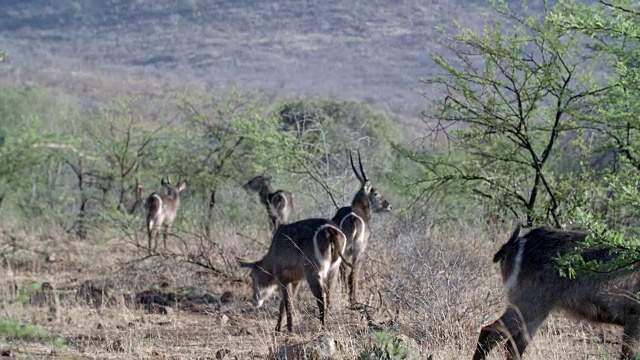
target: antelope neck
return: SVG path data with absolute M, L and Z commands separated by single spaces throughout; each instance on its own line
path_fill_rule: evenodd
M 168 197 L 172 199 L 177 201 L 179 199 L 178 196 L 178 192 L 176 190 L 172 189 L 171 188 L 168 192 Z
M 351 207 L 352 207 L 352 211 L 361 217 L 366 220 L 370 219 L 372 213 L 371 206 L 367 197 L 363 190 L 359 190 L 356 194 L 353 199 Z
M 269 193 L 270 195 L 273 191 L 269 184 L 263 184 L 259 192 L 260 198 L 263 204 L 268 205 L 269 203 Z

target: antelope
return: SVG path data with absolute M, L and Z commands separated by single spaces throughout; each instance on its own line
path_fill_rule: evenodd
M 330 291 L 342 259 L 346 244 L 346 237 L 332 220 L 313 218 L 288 224 L 284 224 L 277 228 L 273 236 L 271 245 L 266 255 L 260 261 L 252 262 L 240 258 L 236 258 L 241 267 L 250 269 L 250 275 L 252 279 L 253 293 L 252 299 L 253 305 L 257 308 L 261 307 L 265 301 L 276 289 L 280 289 L 281 297 L 278 320 L 275 330 L 280 332 L 286 309 L 287 325 L 287 331 L 292 332 L 293 313 L 292 300 L 296 295 L 302 280 L 306 279 L 319 309 L 319 319 L 324 327 L 325 317 L 330 301 Z
M 508 359 L 520 359 L 530 340 L 551 311 L 562 310 L 580 319 L 623 326 L 624 330 L 621 359 L 634 359 L 636 353 L 633 348 L 637 346 L 640 335 L 640 303 L 635 295 L 640 289 L 640 273 L 636 271 L 583 274 L 574 279 L 560 276 L 556 260 L 557 256 L 571 253 L 588 234 L 580 231 L 557 230 L 544 227 L 535 228 L 522 237 L 519 236 L 521 224 L 519 222 L 510 238 L 494 256 L 493 262 L 499 262 L 508 301 L 507 309 L 499 319 L 481 329 L 473 359 L 477 360 L 486 358 L 494 346 L 506 339 L 505 347 Z M 594 260 L 606 261 L 612 257 L 608 251 L 594 248 L 586 250 L 583 254 L 585 261 Z
M 293 208 L 293 203 L 291 191 L 279 190 L 273 191 L 270 185 L 271 177 L 266 177 L 263 175 L 257 175 L 246 183 L 243 187 L 246 191 L 252 191 L 258 193 L 261 203 L 266 207 L 272 232 L 280 225 L 286 223 Z
M 340 208 L 332 219 L 337 224 L 347 237 L 347 241 L 346 258 L 351 257 L 351 271 L 348 279 L 349 297 L 349 301 L 352 306 L 357 303 L 359 274 L 362 264 L 362 259 L 369 240 L 371 235 L 370 219 L 373 213 L 377 213 L 390 212 L 392 208 L 388 201 L 373 187 L 371 182 L 366 176 L 362 164 L 359 149 L 358 152 L 358 157 L 360 173 L 356 170 L 351 153 L 349 154 L 351 166 L 354 173 L 361 184 L 360 188 L 355 195 L 350 206 Z M 346 277 L 346 263 L 340 267 L 340 276 L 344 284 Z
M 167 195 L 161 194 L 154 192 L 147 199 L 145 205 L 147 213 L 146 223 L 148 234 L 148 249 L 150 253 L 156 250 L 157 244 L 157 239 L 154 247 L 153 244 L 154 238 L 157 238 L 159 230 L 162 225 L 164 228 L 163 241 L 163 245 L 166 249 L 166 242 L 169 230 L 176 216 L 180 203 L 179 193 L 186 188 L 187 180 L 185 179 L 179 182 L 176 186 L 172 186 L 169 177 L 167 180 L 161 179 L 161 185 L 167 189 Z

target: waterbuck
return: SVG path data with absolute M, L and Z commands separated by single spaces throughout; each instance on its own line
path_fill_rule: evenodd
M 161 179 L 161 185 L 167 189 L 166 195 L 155 192 L 148 196 L 145 204 L 147 215 L 146 222 L 148 234 L 148 249 L 150 253 L 156 250 L 157 244 L 157 238 L 160 227 L 164 226 L 163 245 L 166 249 L 166 242 L 169 230 L 176 216 L 180 203 L 180 192 L 186 188 L 187 183 L 186 179 L 181 181 L 175 186 L 171 185 L 169 177 L 167 180 Z M 153 245 L 154 238 L 156 241 L 155 245 Z
M 279 287 L 281 294 L 281 298 L 278 321 L 275 330 L 280 332 L 285 310 L 287 317 L 287 331 L 292 332 L 293 309 L 291 301 L 296 295 L 303 278 L 307 281 L 319 308 L 319 318 L 323 326 L 325 325 L 325 314 L 329 307 L 330 290 L 340 264 L 346 244 L 346 237 L 332 220 L 313 218 L 279 226 L 273 236 L 271 245 L 266 255 L 260 261 L 252 262 L 237 258 L 241 267 L 251 269 L 251 275 L 253 286 L 253 296 L 252 301 L 255 307 L 260 307 L 267 298 Z
M 621 359 L 635 359 L 634 349 L 640 336 L 640 303 L 635 295 L 640 289 L 640 273 L 635 271 L 600 273 L 579 273 L 575 279 L 560 276 L 556 260 L 557 256 L 571 253 L 588 233 L 576 231 L 557 230 L 544 227 L 535 228 L 520 238 L 520 223 L 510 238 L 494 256 L 493 261 L 499 263 L 509 305 L 501 318 L 486 326 L 482 327 L 473 359 L 485 359 L 494 346 L 506 339 L 505 347 L 508 359 L 520 359 L 528 343 L 550 312 L 554 310 L 561 310 L 580 319 L 624 326 L 624 332 Z M 611 258 L 610 253 L 602 249 L 590 249 L 583 253 L 583 257 L 586 261 L 595 260 L 605 261 Z
M 348 278 L 349 300 L 351 305 L 355 305 L 357 301 L 359 274 L 362 264 L 362 260 L 366 247 L 371 235 L 370 219 L 373 213 L 389 212 L 392 208 L 388 201 L 373 187 L 371 181 L 366 177 L 361 160 L 360 153 L 358 150 L 358 157 L 360 173 L 356 170 L 351 153 L 349 155 L 352 168 L 361 185 L 360 188 L 353 198 L 351 206 L 340 208 L 332 219 L 340 228 L 347 237 L 347 242 L 346 257 L 350 259 L 352 267 Z M 346 268 L 344 264 L 340 268 L 341 279 L 346 281 Z
M 291 191 L 279 190 L 274 191 L 270 185 L 271 177 L 267 177 L 263 175 L 257 175 L 246 183 L 243 187 L 246 191 L 252 191 L 258 193 L 261 203 L 266 207 L 270 222 L 270 225 L 272 232 L 280 225 L 286 223 L 293 209 L 293 203 Z

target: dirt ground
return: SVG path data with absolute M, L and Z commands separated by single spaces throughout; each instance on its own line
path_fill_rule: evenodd
M 494 246 L 490 232 L 466 244 L 466 250 L 449 244 L 459 236 L 469 238 L 477 235 L 471 230 L 460 230 L 459 234 L 437 230 L 422 237 L 429 237 L 429 246 L 417 239 L 418 233 L 411 229 L 397 237 L 397 242 L 411 238 L 424 249 L 421 253 L 410 246 L 414 259 L 405 254 L 401 261 L 402 247 L 389 242 L 375 241 L 370 250 L 364 276 L 364 303 L 368 304 L 367 311 L 348 309 L 346 292 L 339 283 L 335 288 L 326 328 L 322 329 L 317 318 L 317 309 L 306 286 L 302 288 L 295 304 L 296 315 L 293 334 L 275 333 L 279 297 L 275 295 L 258 310 L 250 304 L 251 286 L 245 272 L 232 263 L 224 274 L 180 262 L 173 255 L 148 257 L 145 251 L 117 238 L 102 242 L 49 238 L 38 243 L 31 239 L 29 250 L 16 250 L 12 256 L 4 256 L 2 291 L 2 318 L 46 330 L 47 336 L 10 336 L 0 341 L 2 352 L 17 358 L 108 359 L 271 359 L 281 346 L 315 341 L 325 336 L 334 341 L 334 359 L 354 359 L 372 344 L 372 334 L 381 330 L 401 337 L 412 358 L 454 359 L 471 358 L 480 325 L 495 319 L 504 308 L 497 270 L 488 261 Z M 576 322 L 561 316 L 552 316 L 541 329 L 526 353 L 530 359 L 600 359 L 615 358 L 619 349 L 619 329 Z M 236 254 L 256 260 L 263 251 L 254 245 L 252 250 L 247 250 L 246 238 L 228 237 L 222 254 Z M 510 229 L 500 229 L 495 234 L 505 235 Z M 494 351 L 494 358 L 503 358 L 499 351 Z M 165 254 L 179 249 L 170 247 Z M 258 229 L 252 235 L 261 234 Z

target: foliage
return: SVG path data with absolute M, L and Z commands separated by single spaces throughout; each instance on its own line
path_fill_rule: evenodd
M 583 65 L 586 59 L 592 58 L 595 54 L 578 52 L 579 36 L 571 35 L 542 18 L 516 15 L 504 2 L 497 2 L 492 4 L 498 17 L 480 32 L 462 28 L 455 36 L 444 32 L 439 42 L 452 53 L 452 57 L 433 53 L 432 58 L 441 71 L 441 75 L 422 80 L 428 85 L 435 86 L 443 92 L 442 101 L 436 104 L 432 115 L 438 120 L 432 130 L 446 135 L 449 147 L 441 152 L 429 153 L 419 150 L 403 149 L 404 154 L 422 166 L 424 174 L 415 184 L 424 191 L 434 191 L 454 183 L 463 184 L 466 194 L 484 204 L 507 210 L 517 216 L 523 212 L 529 224 L 550 219 L 556 226 L 560 225 L 558 196 L 553 165 L 562 159 L 563 153 L 558 151 L 560 139 L 575 128 L 579 118 L 578 112 L 595 97 L 607 91 L 611 86 L 591 81 L 590 70 Z
M 64 347 L 64 339 L 53 336 L 47 331 L 38 326 L 20 323 L 19 321 L 6 319 L 0 319 L 0 338 L 7 339 L 16 339 L 39 340 L 45 340 L 51 342 L 55 347 L 60 348 Z
M 68 116 L 74 116 L 70 111 L 61 111 L 58 117 L 50 114 L 55 109 L 59 109 L 66 106 L 63 99 L 47 96 L 38 89 L 0 89 L 0 160 L 3 164 L 0 168 L 0 197 L 9 201 L 1 203 L 9 206 L 11 213 L 26 216 L 37 214 L 41 215 L 46 214 L 55 218 L 55 211 L 49 211 L 58 194 L 50 193 L 44 199 L 40 198 L 46 191 L 46 186 L 52 182 L 56 171 L 55 161 L 44 144 L 54 142 L 63 136 L 57 127 L 51 124 L 60 121 L 64 127 L 64 119 Z
M 71 101 L 37 88 L 7 88 L 0 91 L 0 133 L 4 142 L 0 145 L 0 189 L 4 195 L 3 207 L 7 214 L 43 224 L 54 224 L 83 238 L 98 234 L 114 236 L 113 230 L 138 228 L 140 213 L 128 215 L 142 205 L 135 197 L 135 187 L 143 187 L 143 199 L 158 188 L 161 177 L 188 178 L 188 185 L 176 225 L 189 218 L 188 226 L 209 229 L 215 201 L 221 201 L 225 217 L 246 221 L 254 210 L 237 198 L 244 195 L 241 185 L 257 173 L 267 173 L 292 191 L 305 187 L 313 195 L 296 195 L 298 206 L 328 205 L 328 196 L 343 188 L 344 170 L 349 167 L 341 138 L 328 137 L 321 143 L 309 142 L 314 131 L 369 139 L 362 144 L 364 156 L 376 159 L 377 168 L 387 166 L 377 155 L 385 142 L 382 136 L 394 132 L 378 130 L 392 126 L 389 119 L 367 107 L 352 103 L 316 102 L 326 105 L 325 111 L 332 119 L 308 131 L 295 131 L 287 127 L 277 110 L 282 104 L 271 104 L 258 94 L 230 89 L 214 94 L 180 94 L 173 103 L 147 105 L 146 101 L 133 97 L 117 99 L 98 109 L 82 110 Z M 312 106 L 298 101 L 299 106 Z M 342 167 L 335 167 L 338 158 Z
M 15 300 L 16 302 L 25 303 L 29 301 L 30 295 L 37 292 L 42 290 L 42 284 L 40 283 L 32 283 L 20 288 L 19 291 L 18 295 Z
M 332 145 L 339 145 L 339 147 L 331 149 L 333 155 L 342 155 L 344 148 L 355 148 L 362 146 L 373 149 L 378 156 L 388 152 L 389 142 L 399 141 L 399 135 L 389 119 L 383 114 L 366 105 L 352 101 L 316 100 L 307 101 L 300 100 L 286 101 L 278 110 L 278 116 L 285 129 L 294 131 L 301 142 L 312 148 L 320 144 L 328 142 Z
M 588 236 L 577 251 L 559 259 L 562 274 L 572 277 L 583 271 L 601 272 L 635 270 L 639 259 L 638 250 L 639 245 L 636 216 L 640 203 L 638 199 L 638 171 L 640 167 L 640 123 L 636 115 L 640 110 L 640 70 L 638 66 L 640 31 L 640 11 L 636 2 L 624 0 L 608 1 L 589 6 L 568 1 L 560 1 L 557 10 L 549 14 L 549 21 L 562 29 L 588 36 L 587 47 L 600 55 L 604 76 L 611 88 L 582 112 L 583 118 L 579 132 L 583 136 L 587 134 L 598 139 L 598 143 L 586 151 L 593 153 L 613 153 L 611 164 L 605 172 L 600 172 L 599 177 L 585 182 L 585 186 L 604 192 L 599 205 L 577 207 L 573 212 L 573 220 L 577 226 L 588 231 Z M 583 257 L 585 249 L 604 249 L 610 254 L 609 258 L 599 262 Z
M 617 226 L 604 223 L 601 216 L 587 210 L 579 208 L 573 213 L 574 225 L 587 232 L 587 236 L 575 252 L 559 257 L 558 261 L 561 275 L 575 278 L 580 272 L 594 272 L 601 273 L 606 272 L 635 271 L 640 263 L 640 235 L 633 229 L 626 227 L 625 221 L 619 222 Z M 617 209 L 630 209 L 630 213 L 635 214 L 640 210 L 640 197 L 638 193 L 638 183 L 640 176 L 635 175 L 633 184 L 627 184 L 626 176 L 623 183 L 616 179 L 612 179 L 611 187 L 616 195 L 612 201 Z M 603 259 L 584 258 L 584 250 L 605 249 L 609 255 Z
M 409 359 L 408 351 L 402 341 L 399 337 L 395 337 L 388 333 L 379 331 L 372 334 L 371 339 L 371 344 L 361 352 L 358 358 L 360 360 L 394 360 Z

